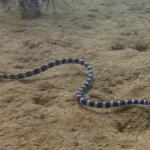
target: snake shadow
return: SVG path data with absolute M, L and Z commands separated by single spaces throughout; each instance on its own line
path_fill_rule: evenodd
M 115 107 L 109 108 L 94 108 L 79 104 L 79 106 L 82 110 L 83 109 L 88 112 L 93 113 L 97 115 L 109 115 L 116 114 L 114 115 L 119 114 L 121 114 L 129 111 L 135 108 L 137 108 L 141 110 L 141 111 L 145 111 L 146 113 L 150 113 L 150 111 L 146 108 L 147 107 L 134 105 L 130 106 Z M 99 110 L 104 110 L 102 111 Z
M 59 78 L 62 78 L 62 76 L 66 76 L 64 77 L 69 76 L 67 73 L 63 73 L 63 75 L 61 74 L 57 74 L 44 77 L 41 75 L 37 75 L 36 77 L 34 76 L 35 77 L 32 76 L 27 78 L 19 79 L 0 79 L 0 82 L 5 82 L 5 83 L 14 81 L 18 81 L 25 84 L 30 84 L 38 82 L 40 80 L 45 80 L 43 81 L 47 80 Z
M 89 107 L 85 105 L 83 105 L 79 103 L 79 107 L 84 110 L 88 112 L 93 113 L 99 115 L 105 115 L 120 114 L 124 113 L 135 108 L 137 108 L 148 113 L 150 113 L 150 112 L 146 107 L 138 105 L 124 106 L 119 107 L 105 108 L 95 108 Z M 32 77 L 20 79 L 15 80 L 25 84 L 30 84 L 35 83 L 40 81 L 38 80 L 45 80 L 43 81 L 47 80 L 59 78 L 62 78 L 62 76 L 70 76 L 70 74 L 66 73 L 62 73 L 64 74 L 57 74 L 44 77 L 41 77 L 41 75 L 37 75 L 35 79 L 35 77 Z M 8 83 L 6 82 L 16 81 L 11 79 L 6 79 L 4 80 L 0 79 L 0 82 Z

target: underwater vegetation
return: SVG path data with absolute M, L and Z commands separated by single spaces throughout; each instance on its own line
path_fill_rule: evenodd
M 12 12 L 13 9 L 14 11 L 14 9 L 21 14 L 22 18 L 28 18 L 37 17 L 43 13 L 43 11 L 45 11 L 49 9 L 50 8 L 52 8 L 53 11 L 56 11 L 56 7 L 60 7 L 59 6 L 57 2 L 57 0 L 0 0 L 0 4 L 3 9 L 5 12 L 6 13 Z M 70 7 L 70 5 L 64 0 L 61 1 L 66 5 Z

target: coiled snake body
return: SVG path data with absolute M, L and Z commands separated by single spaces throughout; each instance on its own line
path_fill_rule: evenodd
M 33 76 L 40 73 L 45 71 L 49 69 L 50 68 L 60 65 L 65 64 L 69 64 L 73 63 L 82 65 L 87 68 L 88 71 L 86 79 L 80 86 L 76 93 L 75 97 L 78 102 L 82 104 L 87 105 L 91 107 L 102 108 L 107 108 L 119 106 L 131 105 L 135 104 L 150 105 L 150 99 L 126 99 L 106 101 L 100 101 L 90 100 L 83 97 L 84 95 L 88 90 L 91 86 L 93 79 L 93 68 L 91 64 L 90 64 L 86 61 L 82 59 L 76 58 L 63 58 L 65 59 L 61 59 L 53 61 L 31 70 L 23 73 L 12 74 L 4 73 L 0 73 L 0 79 L 20 79 Z

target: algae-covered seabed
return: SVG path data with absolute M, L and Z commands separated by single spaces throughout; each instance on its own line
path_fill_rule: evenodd
M 146 98 L 150 97 L 150 0 L 133 1 L 129 0 L 74 0 L 67 2 L 75 8 L 59 8 L 56 13 L 51 13 L 38 19 L 27 20 L 15 19 L 15 17 L 1 17 L 0 26 L 0 72 L 17 72 L 29 69 L 59 58 L 72 57 L 77 57 L 86 59 L 93 65 L 95 78 L 93 87 L 86 96 L 91 99 L 104 100 L 108 100 L 118 98 Z M 150 150 L 150 106 L 135 106 L 107 109 L 97 109 L 85 107 L 78 104 L 74 99 L 74 93 L 86 76 L 86 71 L 81 65 L 64 65 L 53 68 L 46 72 L 36 76 L 18 81 L 12 81 L 4 80 L 0 81 L 0 150 Z

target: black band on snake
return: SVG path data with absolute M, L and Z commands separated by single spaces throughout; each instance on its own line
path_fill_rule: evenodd
M 135 104 L 136 105 L 140 104 L 143 105 L 150 105 L 150 99 L 122 99 L 107 101 L 100 101 L 90 100 L 83 97 L 84 95 L 88 90 L 91 86 L 93 79 L 93 68 L 91 64 L 90 64 L 86 61 L 82 59 L 76 58 L 63 58 L 65 59 L 61 59 L 53 61 L 31 70 L 23 73 L 12 74 L 4 73 L 0 73 L 0 79 L 20 79 L 33 76 L 41 73 L 49 69 L 50 68 L 60 65 L 64 64 L 68 64 L 73 63 L 82 65 L 86 67 L 88 72 L 85 80 L 80 86 L 77 91 L 75 96 L 76 100 L 80 103 L 91 107 L 102 108 L 107 108 L 120 106 L 131 105 Z

